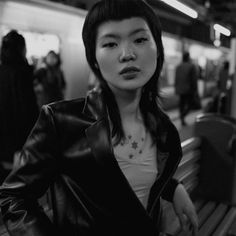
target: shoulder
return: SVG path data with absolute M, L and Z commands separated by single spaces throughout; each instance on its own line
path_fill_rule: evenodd
M 193 62 L 189 62 L 189 64 L 188 65 L 191 70 L 196 70 L 197 72 L 197 67 Z
M 173 123 L 170 118 L 163 109 L 158 106 L 158 115 L 161 122 L 160 125 L 161 125 L 160 129 L 162 134 L 164 134 L 165 137 L 163 141 L 165 140 L 168 141 L 168 140 L 179 141 L 179 133 L 176 127 Z
M 15 70 L 15 68 L 13 67 L 8 65 L 4 65 L 0 64 L 0 72 L 3 73 L 12 73 L 10 72 Z
M 42 109 L 43 110 L 48 112 L 55 116 L 67 115 L 68 116 L 78 115 L 78 114 L 82 113 L 85 102 L 85 98 L 81 97 L 82 98 L 79 98 L 71 100 L 65 100 L 51 103 L 43 106 Z
M 181 142 L 179 134 L 179 132 L 176 127 L 170 119 L 169 117 L 165 119 L 166 135 L 166 144 L 169 149 L 178 149 L 179 152 L 181 152 Z
M 52 103 L 45 105 L 43 109 L 50 111 L 52 115 L 53 114 L 58 116 L 62 115 L 67 116 L 68 120 L 70 115 L 72 120 L 73 117 L 80 117 L 84 119 L 94 118 L 98 117 L 102 115 L 104 110 L 104 105 L 100 92 L 93 90 L 94 91 L 89 91 L 86 96 L 71 100 L 64 100 Z
M 80 110 L 79 108 L 81 108 L 82 109 L 84 105 L 86 99 L 85 97 L 81 97 L 79 98 L 78 98 L 70 100 L 64 100 L 51 103 L 47 104 L 46 106 L 50 107 L 50 109 L 51 109 L 56 112 L 56 111 L 71 110 L 75 109 Z
M 165 127 L 168 134 L 169 135 L 173 135 L 175 136 L 179 134 L 179 133 L 176 127 L 168 116 L 165 114 L 164 119 Z

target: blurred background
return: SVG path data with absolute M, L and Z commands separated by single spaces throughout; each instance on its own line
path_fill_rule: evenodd
M 226 60 L 230 61 L 231 67 L 235 64 L 232 57 L 232 40 L 234 40 L 236 24 L 236 1 L 232 0 L 221 1 L 219 0 L 185 0 L 179 1 L 197 12 L 197 16 L 189 16 L 166 3 L 174 1 L 147 0 L 160 17 L 164 34 L 163 39 L 165 51 L 165 62 L 160 81 L 163 94 L 165 98 L 163 102 L 167 109 L 175 107 L 178 100 L 174 93 L 173 85 L 174 81 L 175 69 L 182 59 L 182 52 L 188 50 L 192 60 L 199 70 L 198 89 L 201 97 L 206 97 L 211 96 L 216 84 L 222 63 Z M 60 54 L 67 87 L 65 93 L 65 98 L 70 99 L 85 95 L 88 88 L 93 86 L 94 79 L 89 70 L 85 58 L 81 35 L 81 30 L 87 10 L 97 1 L 95 0 L 20 0 L 0 0 L 0 36 L 4 36 L 10 29 L 15 29 L 25 37 L 27 49 L 27 59 L 35 68 L 40 67 L 43 59 L 51 49 Z M 230 36 L 220 33 L 214 29 L 214 24 L 219 24 L 225 27 L 230 31 Z

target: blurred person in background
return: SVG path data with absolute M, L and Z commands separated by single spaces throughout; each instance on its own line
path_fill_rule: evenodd
M 52 51 L 49 51 L 45 58 L 45 60 L 42 67 L 36 70 L 34 75 L 35 79 L 34 81 L 35 91 L 37 96 L 38 106 L 41 107 L 41 106 L 46 104 L 64 99 L 64 95 L 66 86 L 64 75 L 64 74 L 61 68 L 61 60 L 59 54 L 51 50 Z
M 0 188 L 0 202 L 3 219 L 11 235 L 22 235 L 38 236 L 45 235 L 92 236 L 98 235 L 111 236 L 131 235 L 140 236 L 157 236 L 162 231 L 161 224 L 161 197 L 173 203 L 174 208 L 183 228 L 188 230 L 189 235 L 197 235 L 198 221 L 194 206 L 183 185 L 173 178 L 175 172 L 182 157 L 182 151 L 178 131 L 171 121 L 158 104 L 158 95 L 157 85 L 164 58 L 161 29 L 158 17 L 145 1 L 137 0 L 103 0 L 96 3 L 87 14 L 82 33 L 88 62 L 100 85 L 89 92 L 86 98 L 81 98 L 70 101 L 63 101 L 43 106 L 38 120 L 21 153 L 22 163 L 12 171 Z M 37 199 L 44 194 L 50 185 L 53 185 L 53 207 L 55 214 L 54 225 L 46 216 L 37 203 Z
M 227 91 L 227 85 L 229 78 L 229 63 L 228 61 L 224 61 L 222 66 L 219 72 L 218 83 L 217 82 L 218 88 L 220 93 L 226 93 Z
M 35 95 L 33 89 L 33 70 L 29 65 L 26 58 L 26 46 L 24 37 L 16 31 L 12 30 L 3 37 L 0 53 L 1 60 L 0 69 L 0 166 L 1 164 L 0 173 L 0 181 L 4 178 L 11 168 L 13 163 L 14 154 L 21 149 L 26 140 L 26 139 L 36 120 L 38 115 L 38 109 Z
M 175 78 L 175 91 L 178 96 L 179 94 L 179 110 L 181 123 L 184 127 L 186 124 L 185 117 L 190 111 L 193 107 L 193 104 L 201 101 L 196 101 L 193 99 L 199 99 L 197 87 L 198 74 L 196 66 L 194 65 L 190 58 L 189 52 L 184 52 L 183 55 L 183 59 L 181 63 L 176 67 Z
M 223 114 L 227 114 L 229 111 L 229 85 L 230 78 L 229 73 L 229 63 L 228 61 L 224 61 L 219 71 L 218 79 L 217 82 L 217 86 L 213 90 L 211 96 L 211 98 L 204 109 L 204 112 L 218 113 Z

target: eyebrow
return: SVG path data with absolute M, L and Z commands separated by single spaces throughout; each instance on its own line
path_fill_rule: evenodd
M 107 33 L 109 34 L 105 34 L 100 37 L 99 38 L 99 39 L 108 38 L 119 38 L 121 37 L 117 34 L 113 33 Z M 147 32 L 148 30 L 144 28 L 140 28 L 136 29 L 129 34 L 129 36 L 135 35 L 136 34 L 140 32 Z

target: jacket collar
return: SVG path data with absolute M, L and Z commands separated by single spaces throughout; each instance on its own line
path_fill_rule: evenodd
M 96 121 L 100 120 L 100 119 L 108 116 L 107 109 L 103 100 L 103 97 L 102 92 L 100 88 L 97 87 L 92 90 L 88 92 L 83 109 L 82 113 Z
M 108 117 L 108 113 L 107 108 L 105 104 L 101 89 L 95 88 L 88 93 L 83 110 L 83 113 L 94 121 L 85 131 L 87 138 L 89 144 L 96 160 L 100 165 L 103 169 L 106 165 L 108 168 L 112 167 L 116 167 L 116 161 L 113 152 L 112 144 L 111 139 L 111 134 Z
M 89 91 L 86 97 L 86 100 L 83 109 L 83 114 L 91 118 L 95 121 L 97 121 L 103 118 L 106 119 L 108 119 L 108 111 L 106 106 L 105 103 L 101 88 L 99 87 L 95 87 L 93 90 Z M 162 131 L 160 134 L 160 138 L 162 143 L 165 144 L 166 142 L 167 136 L 167 132 L 166 130 L 162 130 Z M 156 110 L 158 106 L 156 103 Z M 161 112 L 163 112 L 162 109 Z
M 107 163 L 117 165 L 117 163 L 114 156 L 113 151 L 111 140 L 111 132 L 109 123 L 108 112 L 104 99 L 101 88 L 97 87 L 92 90 L 88 92 L 85 103 L 83 109 L 83 113 L 92 120 L 91 124 L 86 130 L 86 134 L 91 147 L 94 151 L 94 155 L 98 162 L 103 166 Z M 162 144 L 166 145 L 167 134 L 167 130 L 163 129 L 160 133 L 160 139 Z M 101 153 L 102 150 L 108 153 Z M 110 156 L 109 158 L 105 158 L 108 156 Z M 158 162 L 161 160 L 157 160 Z

